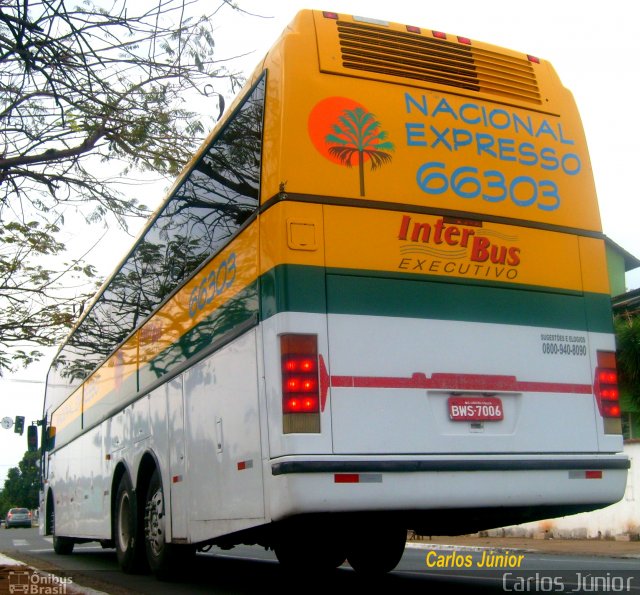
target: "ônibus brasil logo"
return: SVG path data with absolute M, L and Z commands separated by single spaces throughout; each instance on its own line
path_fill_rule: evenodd
M 393 143 L 388 141 L 388 133 L 382 129 L 381 124 L 372 113 L 356 101 L 343 97 L 328 97 L 317 103 L 309 115 L 308 128 L 310 137 L 315 147 L 324 157 L 337 164 L 348 167 L 358 166 L 360 196 L 365 196 L 365 163 L 370 162 L 371 172 L 393 160 L 389 153 L 395 149 Z

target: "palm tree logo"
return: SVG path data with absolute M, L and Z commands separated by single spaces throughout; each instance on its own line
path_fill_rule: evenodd
M 381 125 L 374 115 L 360 106 L 353 109 L 345 109 L 331 128 L 332 132 L 326 135 L 325 142 L 329 144 L 328 153 L 339 161 L 343 166 L 352 167 L 355 160 L 358 165 L 360 189 L 360 196 L 365 196 L 365 184 L 364 180 L 365 160 L 371 161 L 371 172 L 393 160 L 389 152 L 394 150 L 394 145 L 387 140 L 389 134 L 381 129 Z

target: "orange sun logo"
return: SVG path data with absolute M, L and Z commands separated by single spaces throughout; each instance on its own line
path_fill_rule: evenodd
M 358 166 L 360 186 L 360 196 L 365 196 L 364 177 L 364 163 L 370 161 L 372 171 L 385 164 L 391 162 L 392 158 L 389 152 L 394 150 L 394 144 L 386 140 L 388 135 L 381 127 L 375 116 L 359 103 L 351 99 L 342 97 L 329 97 L 318 102 L 309 115 L 308 124 L 309 135 L 315 147 L 324 157 L 337 164 L 348 167 Z

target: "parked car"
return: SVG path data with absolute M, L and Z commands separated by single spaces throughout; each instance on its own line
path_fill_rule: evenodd
M 5 521 L 5 528 L 7 529 L 13 527 L 26 527 L 30 528 L 32 525 L 32 514 L 27 508 L 12 508 L 7 513 Z

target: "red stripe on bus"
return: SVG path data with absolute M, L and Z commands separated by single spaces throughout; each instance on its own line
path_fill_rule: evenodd
M 436 373 L 429 377 L 422 373 L 414 373 L 411 377 L 354 376 L 329 375 L 322 356 L 320 362 L 321 403 L 324 411 L 328 387 L 341 388 L 417 389 L 441 389 L 455 391 L 492 391 L 579 394 L 592 395 L 593 389 L 590 384 L 581 384 L 550 382 L 540 382 L 520 381 L 514 376 L 471 374 L 458 374 Z

